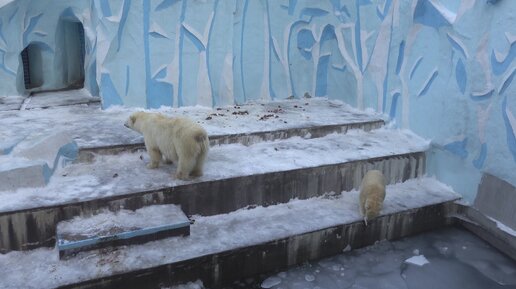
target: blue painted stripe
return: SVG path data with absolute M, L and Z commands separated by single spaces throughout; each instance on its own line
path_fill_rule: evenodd
M 288 10 L 288 14 L 291 15 L 293 15 L 295 10 L 296 5 L 298 0 L 289 0 Z
M 100 3 L 101 10 L 104 17 L 108 17 L 112 16 L 112 13 L 109 2 L 108 0 L 101 0 Z
M 466 148 L 467 146 L 468 138 L 465 138 L 461 141 L 457 141 L 446 144 L 443 148 L 448 151 L 458 156 L 463 159 L 467 159 L 468 153 Z
M 388 55 L 387 60 L 386 75 L 385 73 L 383 84 L 382 108 L 382 112 L 385 113 L 386 111 L 387 96 L 388 84 L 388 80 L 391 62 L 390 64 L 390 56 L 393 38 L 394 23 L 391 21 L 390 33 L 389 42 L 388 48 L 389 50 L 387 54 Z M 400 69 L 404 58 L 405 43 L 403 40 L 403 48 L 401 47 L 402 45 L 400 44 L 400 50 L 402 54 L 401 64 L 399 54 L 398 57 L 398 61 L 397 65 L 399 65 Z M 398 74 L 399 76 L 399 71 Z
M 506 129 L 506 135 L 508 148 L 511 153 L 513 157 L 514 162 L 516 162 L 516 135 L 515 135 L 509 119 L 509 116 L 507 112 L 507 103 L 508 95 L 505 95 L 504 99 L 502 103 L 502 114 Z
M 163 0 L 160 4 L 159 3 L 155 9 L 155 11 L 160 11 L 166 9 L 170 7 L 174 4 L 182 0 Z
M 361 29 L 360 8 L 360 0 L 356 0 L 356 12 L 357 18 L 355 24 L 355 42 L 357 57 L 357 63 L 361 73 L 362 72 L 363 72 L 362 54 L 361 33 Z
M 0 20 L 0 39 L 4 41 L 3 42 L 7 43 L 7 42 L 3 34 L 3 23 L 1 17 Z
M 184 34 L 185 34 L 184 30 L 183 25 L 185 18 L 187 5 L 187 1 L 182 1 L 180 17 L 179 18 L 180 31 L 179 38 L 179 65 L 178 69 L 179 73 L 178 90 L 178 97 L 177 95 L 178 102 L 178 106 L 183 106 L 183 71 L 183 60 L 184 38 Z
M 126 67 L 126 79 L 125 92 L 125 96 L 129 95 L 128 94 L 129 89 L 130 85 L 130 67 L 128 64 Z
M 464 94 L 466 89 L 467 79 L 467 74 L 464 63 L 463 64 L 462 59 L 459 59 L 456 65 L 455 73 L 457 84 L 462 94 Z
M 487 145 L 488 144 L 484 143 L 481 145 L 481 149 L 478 157 L 472 162 L 475 167 L 476 168 L 480 170 L 481 169 L 485 166 L 484 165 L 487 155 Z
M 130 9 L 131 3 L 132 0 L 125 0 L 123 6 L 122 16 L 120 22 L 117 33 L 118 46 L 117 51 L 120 51 L 121 45 L 121 40 L 124 28 L 127 21 L 128 15 Z
M 423 57 L 420 57 L 416 62 L 412 69 L 410 73 L 410 79 L 412 79 L 414 75 L 414 74 L 421 63 L 423 59 Z
M 316 80 L 316 87 L 315 96 L 325 96 L 327 95 L 327 91 L 328 69 L 330 59 L 330 55 L 325 55 L 321 57 L 320 57 L 318 62 Z
M 159 226 L 130 231 L 124 232 L 117 234 L 107 236 L 99 237 L 95 237 L 78 241 L 66 242 L 62 237 L 58 236 L 57 246 L 59 251 L 81 248 L 82 247 L 100 244 L 109 242 L 114 240 L 127 239 L 148 235 L 160 232 L 183 228 L 190 226 L 190 222 L 183 222 L 176 224 Z
M 397 110 L 399 95 L 400 97 L 400 93 L 397 92 L 393 95 L 391 103 L 390 111 L 389 115 L 391 119 L 395 119 Z
M 500 75 L 506 71 L 510 66 L 516 56 L 516 42 L 514 42 L 509 49 L 509 52 L 505 59 L 501 62 L 497 61 L 494 49 L 491 55 L 491 64 L 493 69 L 493 73 L 496 75 Z
M 509 87 L 513 80 L 515 75 L 516 75 L 516 67 L 511 74 L 504 82 L 499 92 L 500 95 L 504 94 L 507 88 Z
M 425 85 L 423 89 L 419 94 L 418 97 L 423 96 L 426 94 L 431 86 L 435 79 L 438 75 L 438 71 L 436 69 L 432 75 Z
M 493 89 L 488 92 L 484 94 L 480 95 L 470 95 L 470 98 L 475 101 L 483 101 L 489 99 L 494 93 L 494 89 Z
M 292 24 L 290 29 L 287 44 L 287 64 L 289 64 L 291 56 L 291 48 L 290 50 L 292 37 L 293 32 L 297 26 L 310 23 L 309 22 L 309 21 L 302 20 L 298 20 Z M 290 87 L 291 85 L 292 94 L 293 96 L 297 96 L 291 70 L 291 66 L 289 65 L 288 69 L 289 73 Z
M 447 36 L 447 37 L 453 48 L 455 48 L 457 50 L 462 54 L 464 58 L 467 58 L 466 53 L 463 48 L 459 45 L 460 44 L 453 39 L 453 38 L 448 35 Z
M 213 11 L 214 15 L 213 16 L 212 23 L 210 23 L 210 27 L 208 35 L 208 38 L 206 46 L 206 59 L 208 74 L 208 80 L 210 84 L 212 99 L 212 107 L 216 107 L 217 103 L 218 96 L 214 90 L 212 83 L 212 75 L 210 61 L 211 56 L 210 55 L 211 51 L 210 47 L 215 21 L 217 17 L 218 13 L 217 12 L 219 1 L 220 0 L 215 0 L 213 7 Z
M 396 66 L 396 74 L 399 75 L 404 59 L 405 45 L 405 41 L 402 41 L 399 46 L 397 63 Z
M 184 32 L 185 30 L 185 35 L 192 43 L 197 48 L 199 52 L 201 51 L 205 51 L 206 49 L 206 48 L 200 39 L 197 38 L 191 31 L 187 29 L 183 26 Z
M 269 93 L 272 100 L 276 99 L 276 95 L 273 88 L 272 67 L 272 54 L 274 49 L 274 53 L 277 53 L 274 48 L 274 46 L 272 38 L 272 34 L 271 21 L 269 4 L 269 0 L 265 0 L 266 9 L 268 22 L 269 44 L 268 46 L 269 52 L 269 60 L 268 58 L 269 64 Z
M 123 102 L 118 92 L 115 87 L 109 74 L 106 73 L 102 73 L 101 77 L 100 86 L 102 89 L 102 106 L 104 109 L 114 105 L 123 105 Z
M 150 51 L 149 40 L 150 18 L 150 0 L 143 0 L 143 32 L 144 48 L 145 70 L 145 87 L 147 107 L 149 102 L 152 97 L 149 92 L 149 88 L 151 84 L 151 74 Z
M 244 5 L 242 17 L 242 28 L 240 38 L 240 74 L 242 85 L 243 96 L 243 100 L 244 104 L 247 100 L 246 91 L 245 81 L 244 66 L 244 34 L 245 30 L 246 16 L 249 4 L 249 0 L 245 0 Z

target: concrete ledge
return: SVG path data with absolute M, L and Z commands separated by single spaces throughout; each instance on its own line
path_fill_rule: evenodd
M 153 204 L 178 204 L 188 216 L 196 214 L 207 216 L 230 212 L 247 206 L 258 205 L 266 206 L 286 202 L 293 198 L 305 199 L 329 192 L 348 191 L 358 187 L 366 171 L 374 168 L 382 170 L 391 184 L 422 176 L 425 168 L 425 153 L 419 152 L 322 166 L 216 180 L 159 189 L 78 202 L 74 202 L 53 206 L 28 209 L 0 213 L 0 252 L 4 253 L 13 250 L 26 250 L 44 246 L 54 246 L 55 242 L 56 226 L 59 221 L 70 219 L 78 215 L 91 214 L 102 208 L 110 208 L 113 212 L 122 208 L 133 210 Z
M 165 238 L 175 236 L 188 236 L 190 233 L 190 220 L 185 216 L 180 207 L 173 205 L 161 205 L 159 206 L 149 206 L 135 211 L 123 210 L 116 212 L 105 211 L 90 217 L 79 217 L 72 220 L 59 223 L 57 227 L 57 246 L 60 258 L 68 257 L 79 252 L 125 245 L 129 245 L 140 244 Z
M 63 289 L 112 288 L 157 288 L 174 285 L 200 279 L 209 288 L 221 288 L 237 280 L 255 276 L 259 274 L 277 272 L 307 261 L 311 261 L 341 253 L 348 247 L 355 249 L 370 245 L 380 240 L 394 240 L 451 225 L 452 221 L 447 216 L 453 205 L 452 201 L 405 211 L 383 216 L 374 220 L 366 227 L 363 222 L 356 222 L 349 224 L 345 224 L 269 242 L 208 255 L 179 262 L 136 271 L 127 272 L 102 278 L 59 287 Z
M 305 138 L 319 138 L 334 133 L 345 133 L 349 130 L 354 129 L 361 129 L 365 131 L 370 131 L 379 128 L 384 124 L 384 120 L 369 121 L 331 125 L 316 126 L 284 129 L 273 131 L 266 131 L 224 135 L 209 135 L 211 146 L 227 144 L 239 143 L 247 146 L 256 143 L 266 141 L 270 141 L 289 138 L 297 136 Z M 107 155 L 118 154 L 124 152 L 133 152 L 145 148 L 143 142 L 138 143 L 124 144 L 108 146 L 92 147 L 79 147 L 79 154 L 76 162 L 93 162 L 95 159 L 95 155 Z
M 464 227 L 476 235 L 514 260 L 516 260 L 516 238 L 515 231 L 509 232 L 501 228 L 498 222 L 472 207 L 466 206 L 459 204 L 455 204 L 453 208 L 454 213 L 450 214 L 454 221 L 454 222 Z

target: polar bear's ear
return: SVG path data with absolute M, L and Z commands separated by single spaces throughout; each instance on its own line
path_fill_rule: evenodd
M 133 126 L 136 120 L 136 115 L 131 115 L 130 118 L 131 124 L 133 124 Z

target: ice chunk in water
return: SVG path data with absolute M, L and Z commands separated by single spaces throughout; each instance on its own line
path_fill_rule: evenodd
M 416 255 L 418 256 L 414 256 L 406 260 L 405 259 L 405 263 L 414 264 L 412 265 L 422 266 L 429 263 L 429 262 L 424 255 Z
M 309 282 L 311 282 L 315 280 L 315 276 L 310 274 L 306 274 L 305 276 L 305 280 Z
M 277 285 L 281 284 L 282 281 L 281 278 L 274 276 L 272 277 L 270 277 L 264 280 L 261 285 L 261 288 L 265 288 L 266 289 L 271 288 Z

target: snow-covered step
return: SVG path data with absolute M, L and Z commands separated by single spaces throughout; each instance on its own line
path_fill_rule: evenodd
M 327 125 L 310 125 L 291 128 L 287 128 L 264 131 L 253 131 L 242 133 L 218 134 L 209 136 L 210 146 L 229 144 L 241 144 L 247 146 L 261 142 L 279 140 L 294 137 L 301 137 L 307 139 L 314 138 L 318 138 L 335 133 L 345 133 L 350 130 L 361 129 L 359 130 L 369 131 L 380 128 L 384 125 L 384 121 L 380 119 L 366 119 L 363 121 L 356 121 L 344 123 Z M 95 147 L 80 147 L 77 162 L 92 162 L 100 155 L 108 155 L 119 154 L 125 152 L 135 152 L 146 149 L 141 138 L 139 142 Z
M 78 89 L 76 90 L 54 91 L 42 92 L 34 94 L 28 99 L 24 102 L 24 109 L 34 109 L 56 107 L 60 106 L 81 105 L 100 105 L 101 99 L 100 97 L 91 95 L 88 90 L 84 89 Z
M 208 154 L 203 177 L 190 181 L 177 180 L 172 177 L 176 169 L 174 165 L 166 165 L 154 170 L 146 169 L 146 153 L 129 153 L 118 155 L 100 156 L 95 162 L 74 164 L 59 171 L 44 189 L 26 189 L 2 193 L 0 204 L 0 251 L 18 250 L 45 245 L 52 245 L 53 229 L 58 221 L 69 219 L 79 214 L 90 214 L 101 208 L 118 208 L 137 209 L 146 205 L 171 203 L 180 204 L 187 215 L 211 215 L 229 212 L 251 205 L 269 205 L 284 203 L 293 198 L 305 199 L 332 191 L 350 190 L 358 187 L 365 172 L 371 169 L 381 169 L 390 184 L 424 175 L 425 153 L 428 142 L 408 132 L 382 128 L 369 132 L 354 130 L 344 134 L 334 134 L 316 139 L 293 138 L 249 145 L 233 144 L 213 147 Z M 37 222 L 38 226 L 31 226 L 32 221 Z
M 128 210 L 122 210 L 115 212 L 105 210 L 95 215 L 87 217 L 76 217 L 71 220 L 60 222 L 57 227 L 57 247 L 61 258 L 85 251 L 125 245 L 133 245 L 161 239 L 174 236 L 188 236 L 190 233 L 190 222 L 179 206 L 173 205 L 157 205 L 144 207 L 134 211 Z
M 0 271 L 6 276 L 0 280 L 0 287 L 7 285 L 17 288 L 31 288 L 30 284 L 37 284 L 41 289 L 69 284 L 61 288 L 97 288 L 101 284 L 106 288 L 125 288 L 138 284 L 146 288 L 157 288 L 199 279 L 209 288 L 218 288 L 225 284 L 262 273 L 281 270 L 297 264 L 369 245 L 379 240 L 391 240 L 449 225 L 447 214 L 454 202 L 459 196 L 448 187 L 431 178 L 421 178 L 389 186 L 381 216 L 365 226 L 358 211 L 358 191 L 353 191 L 326 195 L 304 200 L 293 199 L 288 203 L 265 207 L 247 208 L 226 214 L 210 216 L 194 216 L 190 236 L 182 238 L 171 238 L 139 245 L 125 247 L 113 252 L 102 252 L 96 251 L 81 253 L 67 260 L 59 261 L 56 249 L 42 248 L 27 252 L 12 252 L 0 256 Z
M 286 100 L 263 103 L 253 103 L 240 106 L 227 106 L 215 108 L 201 107 L 164 108 L 150 111 L 172 116 L 186 116 L 201 124 L 212 138 L 214 143 L 247 142 L 251 140 L 277 138 L 278 134 L 285 135 L 315 136 L 321 132 L 343 131 L 354 128 L 369 129 L 377 128 L 383 124 L 382 116 L 372 112 L 364 112 L 353 108 L 341 102 L 329 100 L 325 98 L 310 98 L 312 99 Z M 17 111 L 0 111 L 0 118 L 3 124 L 0 128 L 0 133 L 3 142 L 17 139 L 20 135 L 25 136 L 36 134 L 49 134 L 62 131 L 69 132 L 77 143 L 81 153 L 80 158 L 88 160 L 92 152 L 98 152 L 113 153 L 140 147 L 143 142 L 141 135 L 123 126 L 129 115 L 136 110 L 142 110 L 117 107 L 103 111 L 98 107 L 90 105 L 53 107 L 46 109 L 36 109 Z M 49 96 L 41 95 L 34 96 L 28 104 L 35 104 L 44 97 L 53 97 L 51 93 Z M 306 133 L 305 129 L 311 130 Z

